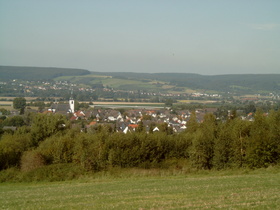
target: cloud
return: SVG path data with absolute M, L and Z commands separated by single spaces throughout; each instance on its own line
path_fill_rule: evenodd
M 266 30 L 264 31 L 273 30 L 279 28 L 280 24 L 270 23 L 266 23 L 268 24 L 252 24 L 249 26 L 253 29 L 258 30 Z

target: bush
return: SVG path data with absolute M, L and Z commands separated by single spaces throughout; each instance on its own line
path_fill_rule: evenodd
M 2 169 L 6 169 L 12 167 L 21 165 L 20 164 L 20 160 L 21 156 L 25 150 L 26 151 L 29 148 L 30 144 L 30 136 L 27 134 L 23 135 L 15 134 L 6 134 L 4 135 L 3 135 L 0 141 L 0 170 Z
M 33 151 L 28 151 L 24 152 L 21 158 L 21 171 L 26 172 L 31 171 L 37 168 L 41 167 L 45 165 L 45 162 L 43 157 L 42 154 L 37 151 L 31 150 Z
M 44 181 L 64 181 L 69 180 L 76 179 L 84 175 L 86 175 L 86 171 L 80 166 L 73 164 L 52 164 L 54 165 L 44 166 L 30 170 L 26 172 L 21 171 L 17 168 L 11 168 L 4 170 L 0 171 L 0 182 L 23 182 Z
M 21 174 L 19 169 L 15 167 L 11 167 L 13 168 L 9 168 L 5 170 L 0 171 L 0 183 L 3 182 L 16 182 L 21 181 Z

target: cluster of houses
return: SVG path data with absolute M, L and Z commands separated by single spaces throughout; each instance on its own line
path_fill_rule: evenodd
M 117 132 L 122 132 L 126 133 L 135 131 L 141 122 L 143 127 L 147 132 L 154 131 L 158 131 L 159 129 L 158 125 L 165 124 L 172 129 L 173 133 L 178 133 L 184 131 L 187 127 L 187 121 L 190 119 L 191 113 L 189 110 L 182 110 L 175 113 L 171 110 L 165 109 L 156 109 L 152 110 L 143 108 L 139 109 L 132 109 L 126 110 L 122 113 L 115 109 L 104 109 L 96 107 L 91 109 L 74 111 L 74 100 L 70 99 L 68 104 L 62 104 L 54 103 L 45 113 L 51 112 L 52 113 L 58 113 L 66 115 L 69 115 L 73 125 L 75 125 L 75 122 L 84 121 L 85 123 L 84 128 L 90 129 L 95 127 L 99 125 L 103 125 L 105 124 L 110 126 Z M 212 113 L 216 111 L 216 108 L 209 108 L 205 109 L 196 109 L 197 122 L 202 122 L 203 118 L 206 113 Z
M 139 126 L 148 133 L 149 132 L 155 132 L 160 130 L 160 126 L 164 124 L 174 133 L 179 133 L 183 131 L 187 128 L 187 123 L 191 116 L 191 110 L 180 110 L 175 112 L 169 109 L 160 108 L 150 109 L 146 108 L 130 109 L 122 110 L 122 112 L 116 109 L 102 109 L 102 107 L 92 107 L 88 109 L 82 110 L 75 110 L 75 104 L 73 99 L 71 98 L 68 104 L 56 103 L 52 104 L 48 109 L 44 111 L 45 114 L 52 113 L 56 113 L 68 116 L 71 122 L 73 127 L 77 127 L 81 128 L 81 131 L 87 130 L 88 131 L 96 129 L 99 126 L 103 126 L 105 125 L 111 127 L 114 131 L 123 133 L 132 132 L 137 130 Z M 196 109 L 196 114 L 197 122 L 203 122 L 204 115 L 207 113 L 216 113 L 218 108 L 205 108 L 203 109 Z M 245 114 L 236 113 L 244 120 L 254 121 L 254 113 Z M 18 114 L 10 112 L 13 116 Z M 230 110 L 227 115 L 230 116 Z
M 111 126 L 117 132 L 122 132 L 126 133 L 130 131 L 136 131 L 141 122 L 146 132 L 153 131 L 159 131 L 158 125 L 165 123 L 171 128 L 172 126 L 173 132 L 180 132 L 186 129 L 186 125 L 189 118 L 191 114 L 188 110 L 182 111 L 176 114 L 171 114 L 171 110 L 162 109 L 154 110 L 138 109 L 134 109 L 128 110 L 123 113 L 117 110 L 111 109 L 92 109 L 94 110 L 78 111 L 74 112 L 70 119 L 71 121 L 80 120 L 85 120 L 89 123 L 86 126 L 87 129 L 93 128 L 95 126 L 102 125 L 106 124 Z M 202 120 L 204 112 L 199 112 L 197 116 Z

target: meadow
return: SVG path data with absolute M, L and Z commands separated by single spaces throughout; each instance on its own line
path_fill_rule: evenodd
M 202 171 L 195 173 L 174 173 L 162 170 L 124 169 L 120 170 L 116 173 L 110 172 L 104 173 L 98 173 L 94 176 L 82 177 L 76 180 L 60 182 L 42 182 L 20 183 L 1 183 L 0 188 L 0 209 L 203 209 L 207 208 L 238 209 L 280 209 L 280 168 L 270 167 L 266 169 L 229 171 Z

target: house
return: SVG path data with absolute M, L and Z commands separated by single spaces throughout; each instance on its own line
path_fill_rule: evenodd
M 85 119 L 85 113 L 84 112 L 79 110 L 80 111 L 74 112 L 73 116 L 74 116 L 81 119 Z
M 68 104 L 63 104 L 55 102 L 55 103 L 51 105 L 51 106 L 48 110 L 48 111 L 52 111 L 53 113 L 57 113 L 65 115 L 69 113 L 74 113 L 74 101 L 71 97 Z
M 71 110 L 69 104 L 63 104 L 56 103 L 52 104 L 50 108 L 49 107 L 48 111 L 52 111 L 53 113 L 57 113 L 66 115 L 67 113 L 71 113 Z

